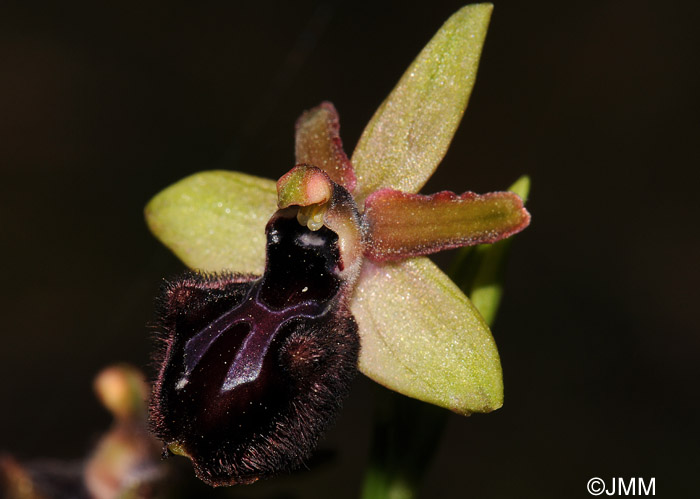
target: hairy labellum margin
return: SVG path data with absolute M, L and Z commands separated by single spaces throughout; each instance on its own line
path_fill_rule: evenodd
M 322 433 L 335 416 L 356 372 L 359 344 L 357 326 L 347 307 L 347 296 L 353 289 L 344 272 L 337 234 L 325 226 L 313 231 L 296 221 L 297 207 L 277 211 L 267 226 L 267 265 L 262 277 L 231 274 L 209 275 L 190 273 L 166 285 L 159 302 L 158 313 L 163 347 L 150 407 L 152 428 L 168 448 L 191 458 L 198 477 L 213 486 L 252 482 L 299 466 L 310 454 Z

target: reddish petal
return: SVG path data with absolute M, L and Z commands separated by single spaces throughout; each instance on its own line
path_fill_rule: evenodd
M 343 186 L 351 192 L 355 189 L 356 179 L 352 166 L 342 147 L 342 142 L 339 135 L 339 121 L 337 112 L 332 103 L 324 101 L 322 104 L 302 114 L 296 124 L 296 141 L 295 148 L 297 164 L 301 163 L 315 166 L 324 170 L 332 180 Z
M 497 192 L 480 195 L 469 192 L 459 195 L 446 191 L 428 196 L 406 193 L 390 189 L 383 189 L 374 193 L 366 200 L 364 216 L 368 229 L 365 255 L 376 261 L 386 261 L 428 254 L 450 248 L 495 242 L 520 231 L 529 224 L 530 217 L 519 196 L 510 192 Z

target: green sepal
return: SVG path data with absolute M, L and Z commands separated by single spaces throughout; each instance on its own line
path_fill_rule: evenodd
M 350 306 L 358 325 L 361 338 L 360 370 L 373 380 L 402 394 L 464 414 L 475 412 L 489 412 L 501 407 L 503 398 L 502 373 L 497 349 L 488 327 L 476 309 L 454 283 L 427 258 L 421 257 L 399 263 L 378 265 L 366 260 Z
M 493 6 L 487 3 L 466 6 L 449 18 L 416 58 L 387 98 L 381 105 L 365 128 L 351 159 L 358 182 L 355 197 L 359 207 L 370 193 L 386 187 L 410 193 L 418 192 L 432 174 L 444 156 L 463 115 L 476 78 L 477 69 Z
M 225 171 L 207 171 L 192 175 L 163 190 L 150 201 L 145 210 L 146 221 L 153 234 L 189 267 L 211 272 L 227 270 L 239 273 L 260 275 L 264 272 L 266 242 L 265 227 L 270 217 L 277 209 L 277 193 L 274 181 L 241 173 Z

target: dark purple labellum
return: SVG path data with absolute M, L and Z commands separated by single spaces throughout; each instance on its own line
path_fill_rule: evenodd
M 151 417 L 155 434 L 168 445 L 175 445 L 191 458 L 198 477 L 213 486 L 247 483 L 299 466 L 310 454 L 322 433 L 336 413 L 356 371 L 359 342 L 356 324 L 345 304 L 345 284 L 339 276 L 338 236 L 326 226 L 314 232 L 296 222 L 294 208 L 277 212 L 267 226 L 267 265 L 263 277 L 224 274 L 211 276 L 193 273 L 167 285 L 160 302 L 159 319 L 165 346 L 151 403 Z

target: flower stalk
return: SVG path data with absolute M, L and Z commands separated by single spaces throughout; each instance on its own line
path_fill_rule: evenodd
M 412 499 L 418 496 L 421 485 L 440 443 L 449 414 L 444 409 L 402 396 L 377 386 L 370 456 L 361 494 L 362 499 Z M 501 302 L 507 258 L 514 239 L 510 238 L 493 244 L 461 248 L 454 259 L 448 275 L 471 299 L 490 327 L 494 322 Z M 522 176 L 508 190 L 519 195 L 523 201 L 527 201 L 530 185 L 530 177 Z

